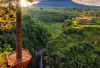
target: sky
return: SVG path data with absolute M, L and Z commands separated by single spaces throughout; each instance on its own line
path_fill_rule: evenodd
M 99 6 L 100 6 L 100 0 L 72 0 L 73 2 L 86 5 Z M 66 1 L 66 2 L 71 0 L 33 0 L 36 1 L 31 3 L 29 2 L 25 1 L 27 0 L 21 0 L 22 7 L 28 6 L 39 3 L 39 2 L 44 1 Z
M 91 5 L 100 6 L 100 0 L 71 0 L 73 1 L 80 4 Z

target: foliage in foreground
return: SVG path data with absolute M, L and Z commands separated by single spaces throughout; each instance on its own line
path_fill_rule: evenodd
M 11 47 L 9 44 L 5 43 L 1 48 L 0 46 L 0 65 L 6 61 L 7 59 L 8 54 L 14 49 L 12 48 Z M 7 64 L 5 64 L 0 68 L 7 68 Z
M 0 53 L 0 65 L 6 61 L 7 57 L 7 55 L 10 53 L 6 51 L 2 53 Z M 5 64 L 0 68 L 7 68 L 7 65 Z
M 16 35 L 15 28 L 11 29 L 8 33 L 8 31 L 0 31 L 0 47 L 4 47 L 2 46 L 6 43 L 11 45 L 11 48 L 15 49 L 16 47 Z

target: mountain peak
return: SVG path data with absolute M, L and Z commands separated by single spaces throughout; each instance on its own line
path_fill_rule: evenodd
M 71 7 L 72 8 L 73 7 L 73 8 L 98 8 L 98 7 L 95 6 L 88 6 L 88 5 L 78 4 L 78 3 L 73 2 L 72 0 L 35 0 L 35 1 L 41 1 L 37 5 L 35 5 L 35 7 L 40 8 L 42 7 L 42 8 L 63 7 L 67 8 L 68 7 L 68 8 Z M 100 7 L 99 8 L 100 8 Z

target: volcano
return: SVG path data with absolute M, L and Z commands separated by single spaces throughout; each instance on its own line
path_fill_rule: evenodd
M 33 7 L 40 8 L 62 8 L 60 7 L 65 8 L 100 8 L 100 6 L 92 6 L 80 4 L 76 3 L 71 0 L 34 0 L 37 1 L 41 1 L 36 5 Z

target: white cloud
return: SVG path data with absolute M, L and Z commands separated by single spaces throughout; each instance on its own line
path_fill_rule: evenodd
M 72 0 L 72 1 L 80 4 L 91 5 L 100 6 L 100 0 Z

